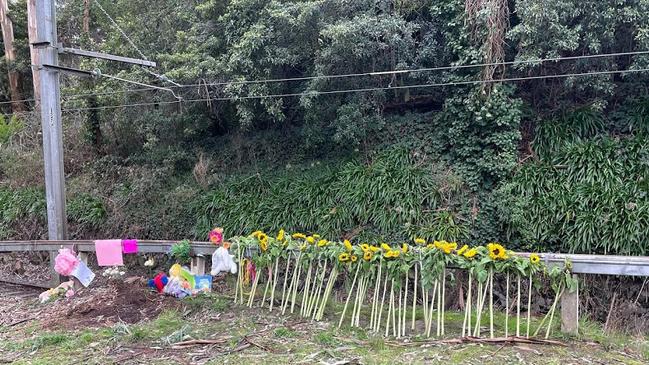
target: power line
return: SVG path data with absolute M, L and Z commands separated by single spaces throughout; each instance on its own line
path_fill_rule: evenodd
M 118 24 L 109 14 L 103 7 L 98 0 L 94 0 L 94 3 L 98 6 L 101 11 L 109 20 L 112 24 L 120 33 L 125 40 L 135 49 L 142 59 L 148 60 L 145 54 L 139 49 L 135 43 Z M 161 75 L 154 72 L 144 67 L 141 67 L 144 71 L 164 82 L 169 82 L 175 86 L 179 87 L 180 85 L 169 79 L 165 75 Z
M 542 58 L 530 60 L 514 61 L 461 65 L 455 65 L 426 68 L 372 72 L 341 74 L 329 75 L 309 76 L 293 78 L 286 78 L 251 80 L 231 81 L 183 85 L 169 87 L 172 88 L 183 88 L 203 86 L 220 86 L 246 84 L 253 84 L 279 82 L 302 81 L 317 79 L 325 79 L 344 78 L 366 76 L 377 76 L 395 74 L 424 72 L 462 69 L 492 66 L 501 66 L 526 64 L 563 61 L 624 56 L 649 54 L 649 51 L 634 51 L 632 52 L 624 52 L 601 54 L 596 54 L 577 56 L 546 58 Z M 69 95 L 63 97 L 67 98 L 74 98 L 88 96 L 94 96 L 109 95 L 121 93 L 132 92 L 151 91 L 151 88 L 143 88 L 139 89 L 131 89 L 127 90 L 102 93 L 92 93 Z
M 407 73 L 450 70 L 503 65 L 512 65 L 537 63 L 599 58 L 623 56 L 649 54 L 649 51 L 635 51 L 631 52 L 624 52 L 575 56 L 548 58 L 518 61 L 514 61 L 448 66 L 444 66 L 429 68 L 425 68 L 372 72 L 331 75 L 309 76 L 305 77 L 273 79 L 249 80 L 194 84 L 191 84 L 169 87 L 174 88 L 183 87 L 181 88 L 204 86 L 204 85 L 217 86 L 244 84 L 251 84 L 277 82 L 302 81 L 316 79 L 347 78 L 349 77 L 372 76 Z M 152 91 L 159 88 L 150 86 L 146 88 L 132 89 L 99 93 L 91 93 L 64 95 L 63 97 L 67 99 L 71 99 L 89 96 L 99 96 L 133 92 Z M 100 8 L 107 16 L 117 26 L 114 20 L 108 15 L 100 4 L 95 0 Z M 133 45 L 138 52 L 145 60 L 146 58 L 139 49 L 133 43 Z M 37 101 L 34 99 L 25 99 L 15 102 Z M 13 103 L 12 101 L 7 101 L 0 104 L 8 104 Z M 132 42 L 124 32 L 124 35 L 131 44 Z
M 649 68 L 629 70 L 613 70 L 553 75 L 532 76 L 526 77 L 509 78 L 497 80 L 472 80 L 442 83 L 438 83 L 381 87 L 319 91 L 313 91 L 297 93 L 276 94 L 262 95 L 251 95 L 236 97 L 222 97 L 206 98 L 183 100 L 185 102 L 228 101 L 233 101 L 251 99 L 263 99 L 281 97 L 314 96 L 336 94 L 341 94 L 357 92 L 366 92 L 384 90 L 391 90 L 450 86 L 473 85 L 488 83 L 513 82 L 544 79 L 552 79 L 587 76 L 630 73 L 647 72 Z M 93 110 L 99 110 L 129 107 L 174 104 L 182 102 L 177 100 L 175 101 L 147 102 L 128 104 L 80 108 L 70 108 L 61 110 L 67 112 Z
M 636 55 L 649 54 L 649 50 L 643 51 L 623 52 L 603 54 L 597 54 L 577 56 L 560 57 L 515 61 L 509 61 L 488 63 L 442 66 L 438 67 L 411 69 L 356 73 L 328 75 L 309 76 L 292 78 L 265 79 L 257 80 L 250 80 L 232 81 L 182 85 L 178 87 L 191 87 L 207 85 L 212 86 L 267 83 L 277 82 L 300 81 L 319 79 L 346 78 L 350 77 L 390 75 L 395 74 L 412 73 L 449 70 L 493 66 L 501 66 L 563 61 L 568 60 L 574 60 L 613 57 L 632 55 Z

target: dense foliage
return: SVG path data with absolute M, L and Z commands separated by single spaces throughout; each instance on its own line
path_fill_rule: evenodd
M 519 248 L 589 252 L 646 253 L 648 218 L 646 137 L 649 132 L 648 72 L 548 78 L 536 77 L 649 67 L 649 56 L 641 54 L 534 63 L 535 59 L 649 50 L 649 0 L 560 1 L 518 0 L 369 1 L 315 0 L 159 0 L 99 1 L 144 55 L 159 62 L 155 72 L 183 86 L 179 87 L 138 67 L 106 61 L 63 57 L 64 64 L 170 88 L 175 92 L 140 87 L 104 78 L 92 82 L 65 75 L 62 80 L 70 220 L 74 237 L 102 235 L 179 239 L 183 237 L 203 238 L 214 223 L 224 226 L 228 235 L 248 232 L 254 228 L 317 231 L 328 235 L 399 240 L 420 236 L 431 239 L 494 240 L 513 242 Z M 1 237 L 41 237 L 43 224 L 42 185 L 37 116 L 29 112 L 17 120 L 8 117 L 0 122 Z M 65 45 L 134 57 L 141 57 L 93 1 L 89 1 L 89 32 L 83 31 L 85 0 L 59 1 L 59 36 Z M 19 63 L 15 66 L 23 76 L 23 94 L 28 98 L 30 80 L 24 0 L 12 5 Z M 516 65 L 450 68 L 446 66 L 526 60 Z M 480 80 L 530 78 L 524 81 L 484 83 Z M 438 68 L 419 72 L 387 73 L 383 71 Z M 0 81 L 6 85 L 6 72 L 0 72 Z M 7 101 L 9 93 L 2 87 L 0 94 Z M 244 82 L 279 78 L 275 82 Z M 11 104 L 0 104 L 6 114 Z

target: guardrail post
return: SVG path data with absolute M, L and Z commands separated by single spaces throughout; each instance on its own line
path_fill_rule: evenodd
M 206 269 L 206 261 L 204 256 L 202 255 L 198 255 L 194 257 L 193 257 L 191 261 L 191 266 L 190 271 L 195 275 L 205 275 Z
M 574 335 L 578 335 L 579 311 L 579 287 L 577 283 L 577 290 L 571 293 L 565 290 L 561 298 L 561 331 L 567 334 Z M 577 280 L 577 275 L 573 274 L 573 278 Z

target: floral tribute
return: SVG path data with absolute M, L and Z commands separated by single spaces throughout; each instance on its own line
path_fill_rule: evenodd
M 234 237 L 232 241 L 238 263 L 252 263 L 256 269 L 252 281 L 242 274 L 237 278 L 234 302 L 251 307 L 257 302 L 271 311 L 278 310 L 283 314 L 288 311 L 316 321 L 322 320 L 330 305 L 333 291 L 344 294 L 344 305 L 338 321 L 339 328 L 346 321 L 352 326 L 370 328 L 373 332 L 398 338 L 408 334 L 441 337 L 446 335 L 447 290 L 461 287 L 464 317 L 460 335 L 479 337 L 487 332 L 492 339 L 496 334 L 494 311 L 494 279 L 504 283 L 504 304 L 500 298 L 505 314 L 500 330 L 506 336 L 536 336 L 545 328 L 545 339 L 550 336 L 558 300 L 565 290 L 576 290 L 576 283 L 571 274 L 571 264 L 567 261 L 563 267 L 545 265 L 538 254 L 522 255 L 506 249 L 502 244 L 494 242 L 479 246 L 415 238 L 412 242 L 393 245 L 386 243 L 353 243 L 349 240 L 330 241 L 317 234 L 294 233 L 290 235 L 281 229 L 276 235 L 257 231 L 248 236 Z M 536 329 L 532 329 L 531 309 L 534 287 L 544 278 L 548 279 L 555 294 L 551 307 Z M 521 312 L 525 303 L 526 317 L 522 319 Z M 423 319 L 423 326 L 415 325 Z

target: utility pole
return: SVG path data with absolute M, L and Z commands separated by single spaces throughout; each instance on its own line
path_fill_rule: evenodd
M 58 44 L 56 18 L 56 0 L 28 0 L 28 5 L 30 36 L 30 44 L 33 50 L 32 54 L 35 70 L 34 75 L 35 97 L 40 106 L 41 115 L 46 193 L 48 228 L 48 235 L 50 240 L 67 240 L 67 227 L 65 190 L 65 179 L 63 159 L 63 144 L 60 97 L 60 72 L 65 72 L 84 77 L 97 77 L 102 75 L 98 72 L 81 70 L 59 66 L 57 54 L 61 53 L 126 63 L 147 67 L 156 67 L 156 63 L 151 61 L 71 48 L 66 48 Z M 103 75 L 111 78 L 159 89 L 170 90 L 165 88 L 148 85 L 107 75 Z M 85 2 L 88 7 L 90 2 Z
M 47 209 L 48 235 L 50 240 L 62 240 L 67 239 L 67 229 L 64 168 L 63 159 L 63 142 L 61 116 L 59 70 L 45 66 L 58 66 L 58 53 L 56 19 L 56 5 L 55 0 L 39 0 L 35 2 L 36 38 L 31 45 L 38 50 L 38 62 L 36 66 L 40 81 L 40 105 L 42 128 L 43 148 Z

